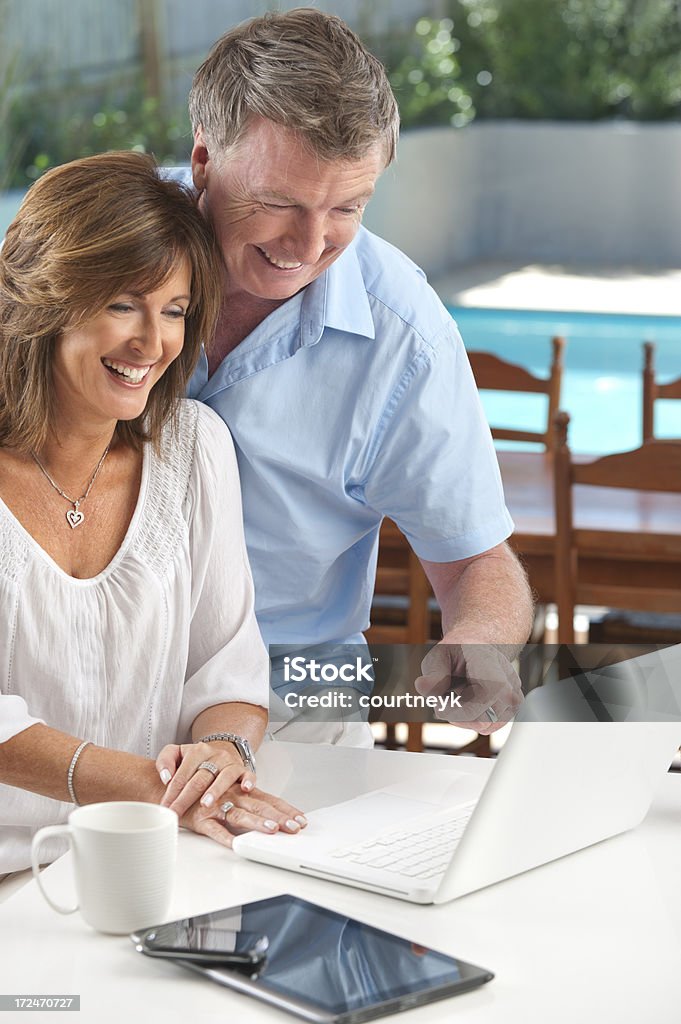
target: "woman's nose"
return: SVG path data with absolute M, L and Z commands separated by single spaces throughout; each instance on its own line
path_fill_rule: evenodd
M 159 357 L 162 351 L 162 336 L 161 325 L 158 319 L 150 314 L 146 314 L 142 318 L 133 340 L 133 343 L 142 354 L 147 358 L 154 360 Z

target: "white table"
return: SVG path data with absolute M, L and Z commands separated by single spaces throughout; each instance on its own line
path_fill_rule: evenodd
M 440 907 L 423 907 L 240 860 L 233 853 L 193 834 L 180 833 L 177 889 L 168 919 L 210 911 L 242 901 L 290 892 L 492 969 L 497 978 L 479 990 L 407 1013 L 408 1021 L 534 1024 L 615 1021 L 619 1024 L 676 1024 L 681 1018 L 681 776 L 664 777 L 649 816 L 638 830 Z M 214 1024 L 218 1021 L 285 1023 L 296 1019 L 193 976 L 173 965 L 137 955 L 128 938 L 97 935 L 76 915 L 64 918 L 49 910 L 33 881 L 0 906 L 0 989 L 1 993 L 80 994 L 82 1011 L 72 1019 L 85 1024 L 172 1024 Z M 277 743 L 266 746 L 260 756 L 259 781 L 308 809 L 443 765 L 442 756 Z M 68 854 L 45 871 L 46 886 L 65 900 L 72 892 Z M 54 1013 L 0 1013 L 0 1024 L 12 1021 L 54 1021 Z M 486 773 L 492 762 L 468 759 L 465 770 Z

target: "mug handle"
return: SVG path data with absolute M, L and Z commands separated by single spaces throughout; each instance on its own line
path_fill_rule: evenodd
M 50 906 L 59 913 L 66 915 L 75 913 L 79 908 L 77 903 L 74 907 L 68 908 L 56 903 L 47 893 L 41 880 L 40 861 L 38 856 L 40 843 L 45 839 L 59 835 L 65 835 L 71 836 L 71 827 L 66 824 L 60 825 L 47 826 L 38 830 L 32 838 L 31 849 L 31 862 L 32 872 L 42 895 Z

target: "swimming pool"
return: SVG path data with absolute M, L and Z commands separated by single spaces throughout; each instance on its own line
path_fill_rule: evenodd
M 555 335 L 564 336 L 567 342 L 561 404 L 570 414 L 569 442 L 573 450 L 586 453 L 602 453 L 633 448 L 641 444 L 641 376 L 644 340 L 656 343 L 656 375 L 662 381 L 681 375 L 681 317 L 583 313 L 448 307 L 458 325 L 467 348 L 490 351 L 542 375 L 547 375 L 551 354 L 550 338 Z M 497 392 L 481 392 L 482 399 L 490 424 L 543 430 L 546 413 L 546 399 L 542 396 L 522 396 Z M 681 402 L 656 402 L 656 435 L 681 437 Z

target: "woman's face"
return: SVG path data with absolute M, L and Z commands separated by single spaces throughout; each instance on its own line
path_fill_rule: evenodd
M 191 274 L 188 261 L 182 260 L 156 291 L 144 294 L 131 291 L 119 295 L 103 310 L 87 323 L 65 330 L 57 340 L 53 360 L 53 378 L 58 422 L 93 431 L 112 429 L 117 420 L 132 420 L 143 413 L 151 390 L 170 364 L 181 352 L 184 340 L 185 317 L 190 301 Z

